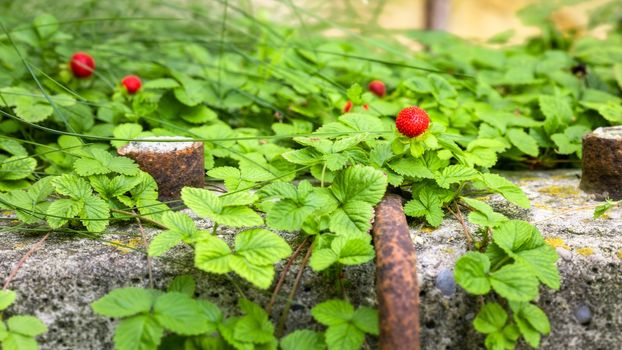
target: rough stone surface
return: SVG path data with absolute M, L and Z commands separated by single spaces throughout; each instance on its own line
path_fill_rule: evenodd
M 592 220 L 592 211 L 597 202 L 578 189 L 579 174 L 576 170 L 549 172 L 504 173 L 523 187 L 533 204 L 532 210 L 520 210 L 496 196 L 487 197 L 492 206 L 505 214 L 535 223 L 551 244 L 557 247 L 562 278 L 561 290 L 555 292 L 543 288 L 538 302 L 551 318 L 552 333 L 542 340 L 541 349 L 617 349 L 622 342 L 622 215 L 621 209 L 614 209 L 604 218 Z M 88 304 L 115 288 L 127 286 L 148 286 L 148 280 L 145 255 L 134 249 L 141 249 L 140 231 L 137 225 L 116 225 L 107 233 L 94 239 L 53 233 L 43 247 L 29 258 L 9 288 L 18 291 L 18 302 L 9 309 L 9 314 L 22 313 L 33 314 L 41 318 L 49 327 L 49 332 L 39 338 L 42 349 L 111 349 L 115 322 L 92 312 Z M 413 221 L 411 235 L 417 251 L 421 307 L 422 349 L 482 349 L 483 338 L 472 329 L 471 322 L 479 308 L 479 299 L 469 296 L 457 286 L 455 293 L 447 293 L 448 271 L 452 270 L 456 259 L 466 250 L 462 226 L 450 216 L 436 231 L 421 227 L 420 221 Z M 226 278 L 194 270 L 190 248 L 179 247 L 162 258 L 154 260 L 153 271 L 155 286 L 162 289 L 176 274 L 192 274 L 198 281 L 198 296 L 217 303 L 227 314 L 235 314 L 237 293 Z M 329 276 L 313 273 L 307 268 L 285 325 L 286 333 L 300 327 L 323 329 L 311 319 L 309 311 L 318 302 L 339 296 Z M 18 261 L 41 236 L 15 232 L 2 232 L 0 236 L 0 281 L 5 277 Z M 354 304 L 375 305 L 374 266 L 369 263 L 363 266 L 346 269 L 348 296 Z M 277 319 L 298 270 L 295 263 L 272 313 L 273 321 Z M 236 279 L 247 296 L 265 306 L 271 293 L 250 288 L 244 281 Z M 236 232 L 220 228 L 219 235 L 231 241 Z M 286 233 L 285 238 L 295 246 L 297 237 Z M 197 219 L 198 226 L 209 228 L 210 222 Z M 156 234 L 156 230 L 146 228 L 147 237 Z M 370 348 L 376 348 L 375 340 L 369 339 Z M 523 342 L 519 348 L 528 349 Z

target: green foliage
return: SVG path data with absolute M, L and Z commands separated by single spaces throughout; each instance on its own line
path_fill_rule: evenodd
M 361 307 L 355 310 L 352 305 L 345 301 L 339 300 L 329 300 L 315 306 L 311 311 L 314 318 L 320 323 L 326 326 L 325 337 L 328 349 L 336 349 L 351 350 L 358 349 L 362 346 L 366 333 L 374 335 L 379 335 L 378 320 L 378 314 L 376 310 L 365 307 Z
M 0 290 L 0 344 L 2 349 L 9 350 L 35 350 L 39 348 L 35 338 L 40 335 L 46 333 L 48 330 L 46 325 L 36 317 L 27 315 L 15 315 L 3 320 L 2 314 L 7 308 L 13 304 L 16 298 L 16 293 L 9 290 Z
M 522 335 L 531 346 L 538 347 L 541 335 L 551 332 L 548 319 L 542 310 L 530 303 L 538 298 L 540 282 L 553 289 L 560 289 L 560 277 L 555 263 L 558 257 L 554 249 L 545 243 L 539 231 L 527 222 L 515 220 L 504 220 L 502 224 L 488 227 L 496 227 L 493 231 L 493 240 L 484 253 L 476 252 L 469 252 L 462 256 L 456 263 L 454 274 L 457 283 L 470 293 L 483 296 L 493 291 L 499 296 L 507 300 L 511 309 L 514 322 L 509 322 L 508 312 L 500 304 L 489 302 L 484 305 L 472 323 L 478 332 L 487 334 L 485 344 L 488 349 L 513 349 L 518 338 Z M 466 201 L 480 213 L 488 210 L 475 200 Z

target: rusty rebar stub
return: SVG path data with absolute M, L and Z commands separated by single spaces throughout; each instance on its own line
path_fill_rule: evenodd
M 593 193 L 603 197 L 603 198 L 610 197 L 611 199 L 618 200 L 622 199 L 622 126 L 614 127 L 601 127 L 588 134 L 583 137 L 582 154 L 582 176 L 580 184 L 580 188 L 586 192 Z
M 373 230 L 374 244 L 376 252 L 377 289 L 378 294 L 380 321 L 380 350 L 420 350 L 419 301 L 419 290 L 417 280 L 415 251 L 402 205 L 402 198 L 394 194 L 386 194 L 381 203 L 377 206 Z
M 135 160 L 141 169 L 151 175 L 158 185 L 159 200 L 164 201 L 179 199 L 181 190 L 184 186 L 199 187 L 204 187 L 205 183 L 204 154 L 204 146 L 202 142 L 182 141 L 187 139 L 180 137 L 149 137 L 142 140 L 173 139 L 180 139 L 179 142 L 132 141 L 118 150 L 118 154 Z

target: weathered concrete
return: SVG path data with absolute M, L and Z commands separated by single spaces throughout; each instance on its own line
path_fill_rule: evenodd
M 576 171 L 505 173 L 522 186 L 534 204 L 532 210 L 522 210 L 507 204 L 498 195 L 488 198 L 495 208 L 507 215 L 535 222 L 550 243 L 558 246 L 559 262 L 563 280 L 561 291 L 553 292 L 543 289 L 539 302 L 551 317 L 552 333 L 543 339 L 542 349 L 616 349 L 622 340 L 622 214 L 615 208 L 605 219 L 591 220 L 594 203 L 591 197 L 578 190 L 579 177 Z M 51 330 L 39 339 L 43 349 L 111 349 L 114 321 L 93 314 L 88 304 L 113 289 L 124 286 L 148 286 L 145 254 L 114 245 L 121 244 L 139 248 L 141 244 L 138 226 L 129 225 L 114 225 L 109 233 L 95 239 L 62 234 L 52 234 L 43 248 L 29 258 L 10 287 L 19 293 L 17 304 L 9 309 L 9 313 L 30 313 L 40 317 Z M 425 228 L 420 231 L 418 222 L 413 222 L 412 237 L 417 250 L 421 303 L 422 349 L 480 349 L 484 339 L 474 332 L 470 323 L 477 309 L 478 299 L 467 296 L 459 287 L 452 286 L 449 271 L 465 248 L 464 234 L 459 223 L 449 216 L 441 227 L 433 231 Z M 175 275 L 186 273 L 197 277 L 199 295 L 217 303 L 227 312 L 232 313 L 237 295 L 226 278 L 202 273 L 193 268 L 191 250 L 180 246 L 163 258 L 154 260 L 154 280 L 157 287 L 163 287 Z M 306 270 L 286 325 L 286 331 L 301 327 L 322 328 L 312 321 L 308 311 L 313 305 L 331 297 L 339 297 L 329 277 Z M 371 305 L 375 304 L 374 266 L 370 263 L 363 266 L 346 269 L 348 297 L 356 304 Z M 21 233 L 0 233 L 0 279 L 4 278 L 17 262 L 40 237 Z M 270 292 L 259 292 L 239 281 L 247 296 L 263 304 L 270 298 Z M 281 297 L 285 298 L 298 270 L 294 264 Z M 283 298 L 276 303 L 273 316 L 276 320 L 284 302 Z M 236 232 L 221 229 L 221 237 L 232 238 Z M 199 226 L 207 228 L 211 223 L 197 219 Z M 146 229 L 147 236 L 152 236 L 157 230 Z M 296 235 L 285 235 L 288 240 L 293 241 Z

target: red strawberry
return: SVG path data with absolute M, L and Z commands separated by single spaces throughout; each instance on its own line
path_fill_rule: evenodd
M 137 92 L 140 88 L 142 84 L 142 83 L 139 77 L 134 75 L 130 75 L 128 76 L 127 76 L 122 79 L 122 83 L 126 89 L 128 93 L 133 94 Z
M 82 78 L 86 78 L 92 75 L 95 68 L 95 62 L 93 58 L 89 54 L 82 52 L 78 52 L 73 55 L 71 59 L 70 66 L 73 73 L 75 77 Z
M 368 87 L 371 92 L 379 97 L 383 97 L 386 93 L 386 89 L 385 85 L 382 81 L 378 80 L 374 80 L 369 83 Z
M 342 113 L 347 113 L 352 109 L 353 105 L 352 101 L 347 101 L 343 107 L 342 111 L 344 112 Z
M 428 114 L 422 109 L 416 106 L 413 106 L 402 109 L 398 114 L 396 121 L 396 126 L 400 133 L 410 138 L 418 136 L 424 133 L 427 129 L 429 125 L 430 121 Z
M 369 108 L 368 104 L 365 104 L 362 106 L 364 110 L 369 110 Z

